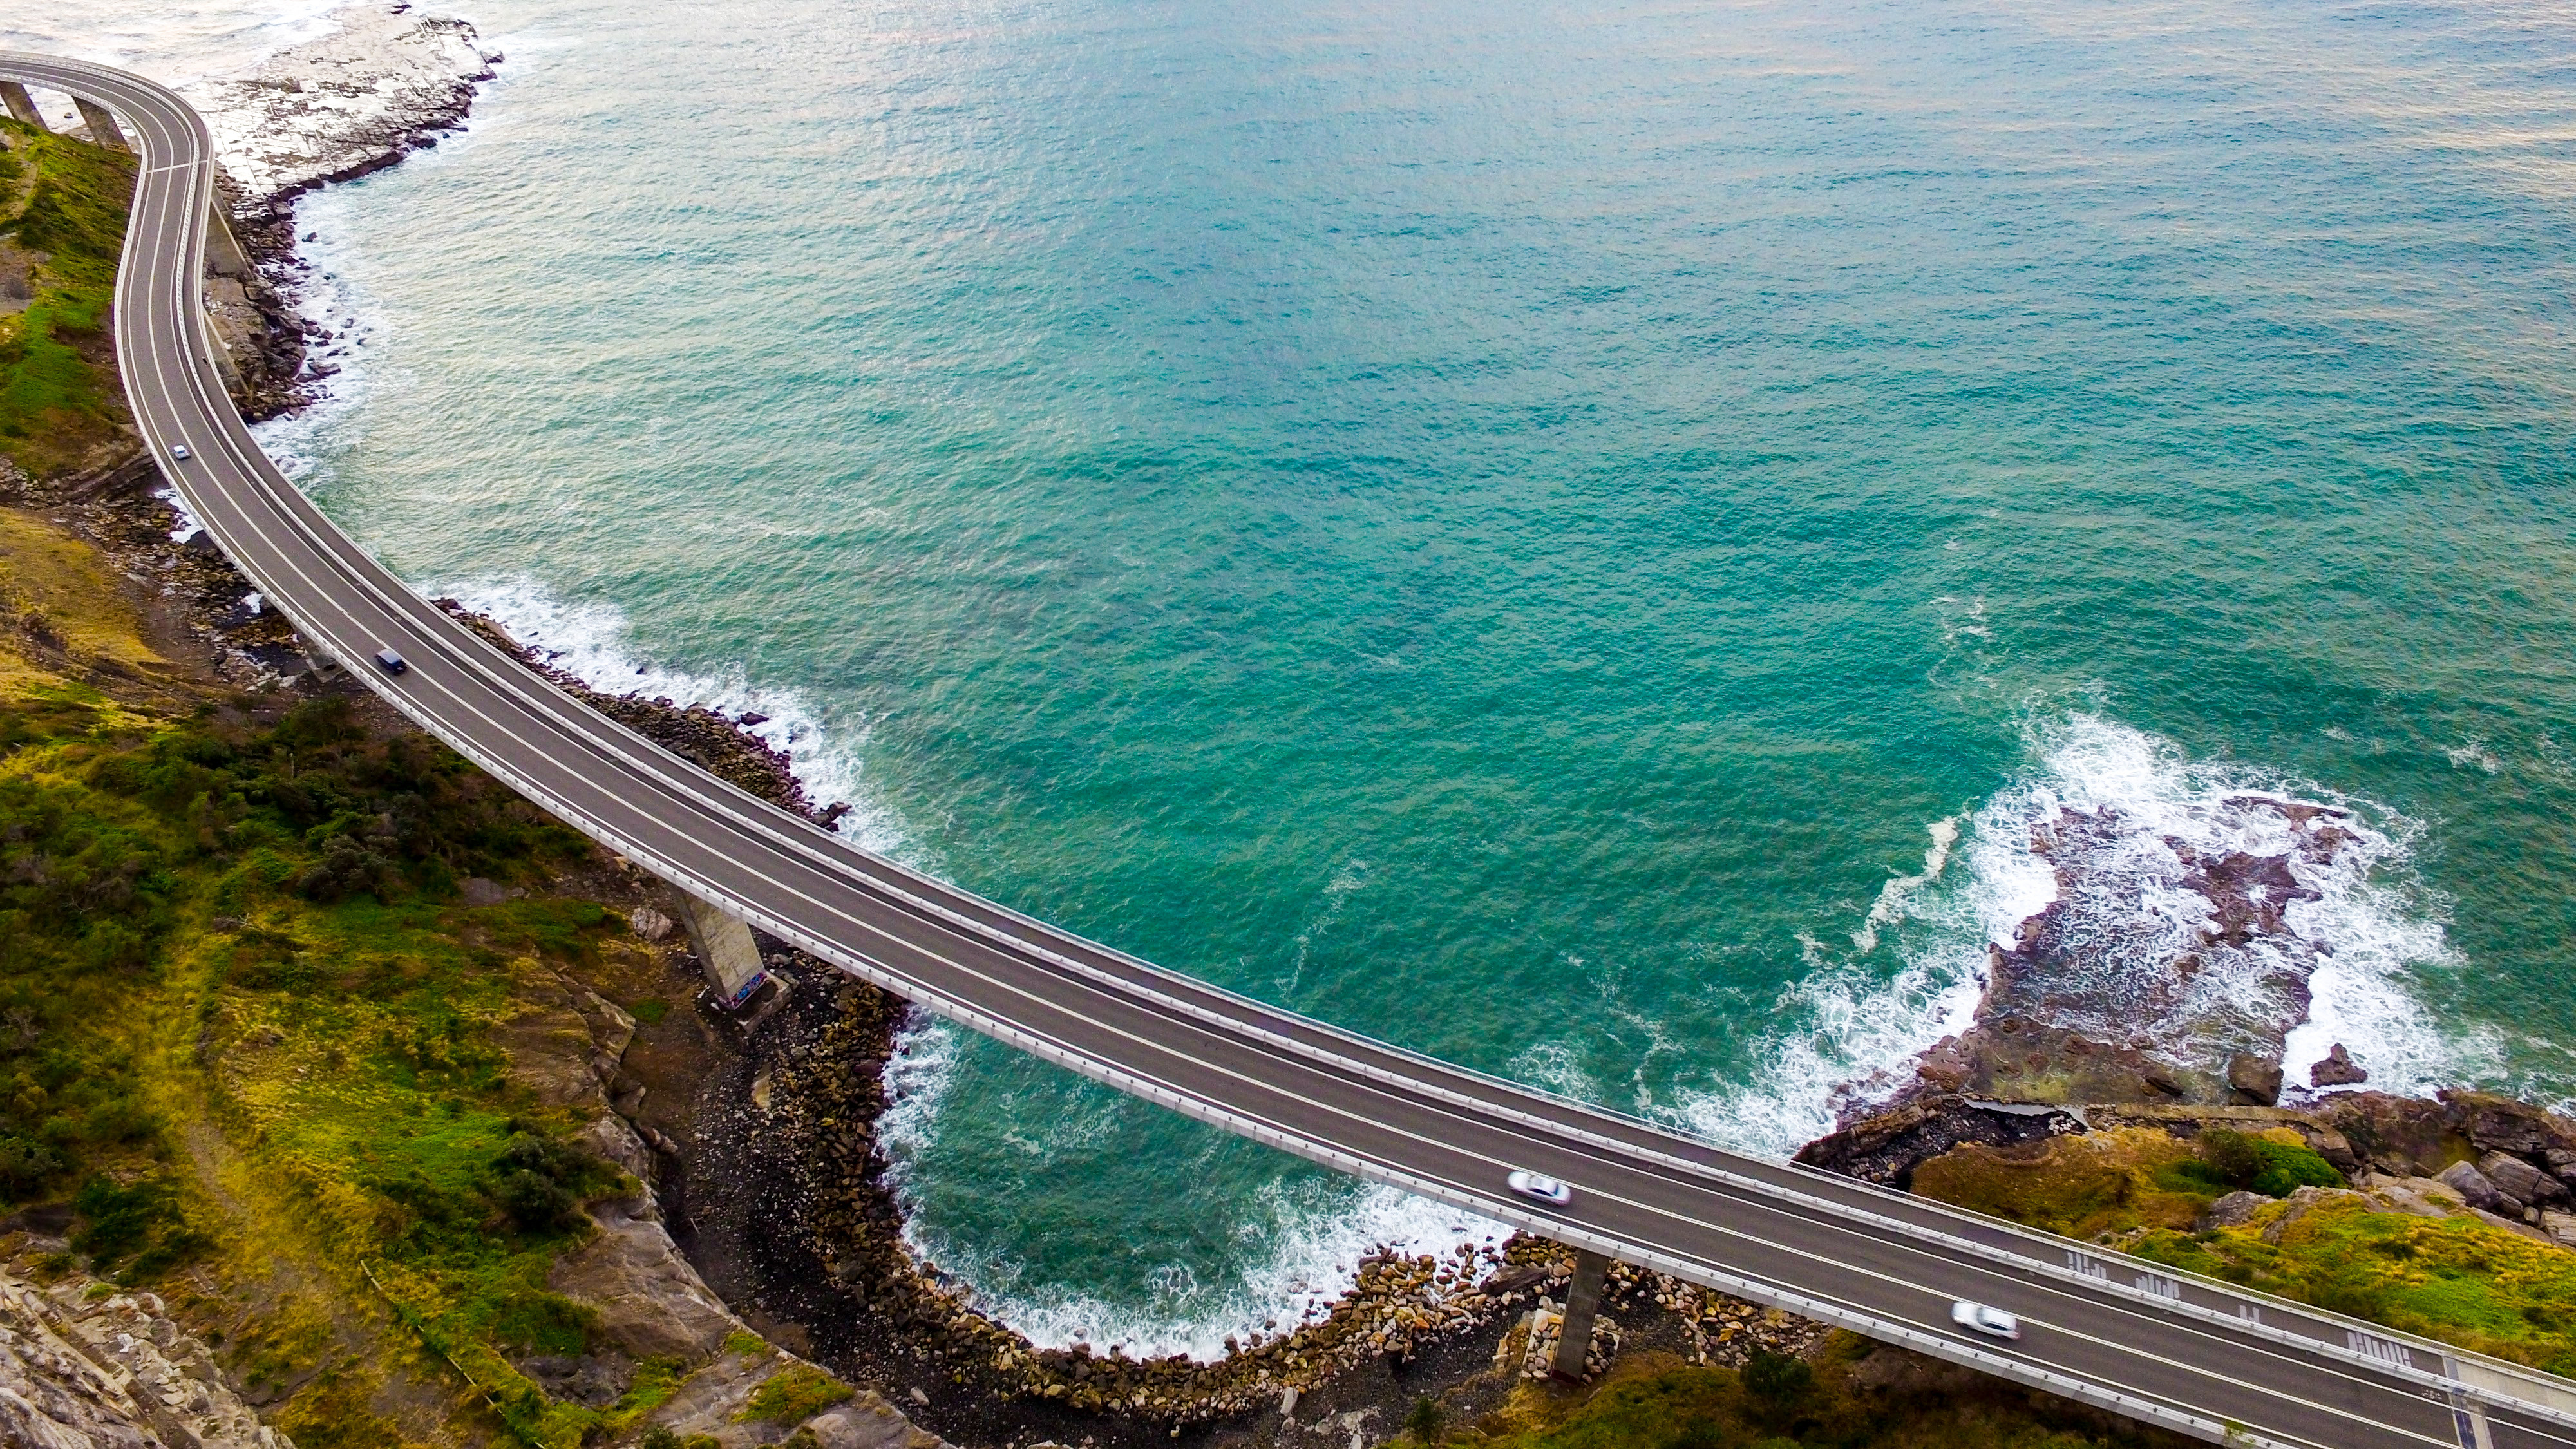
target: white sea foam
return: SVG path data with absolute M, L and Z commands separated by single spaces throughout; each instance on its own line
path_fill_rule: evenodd
M 2280 855 L 2292 845 L 2281 811 L 2243 807 L 2244 796 L 2313 802 L 2352 812 L 2339 822 L 2356 838 L 2323 866 L 2295 857 L 2293 876 L 2321 897 L 2289 907 L 2286 926 L 2315 953 L 2309 1014 L 2287 1042 L 2292 1084 L 2338 1040 L 2371 1072 L 2371 1087 L 2409 1094 L 2494 1073 L 2502 1056 L 2491 1037 L 2442 1031 L 2412 992 L 2417 973 L 2452 962 L 2441 924 L 2411 887 L 2409 848 L 2419 827 L 2393 810 L 2238 763 L 2189 760 L 2172 742 L 2086 711 L 2033 720 L 2026 732 L 2033 769 L 1970 816 L 1960 838 L 1955 821 L 1934 822 L 1922 872 L 1889 880 L 1853 937 L 1850 957 L 1812 950 L 1816 972 L 1783 995 L 1778 1014 L 1799 1024 L 1765 1046 L 1751 1086 L 1686 1091 L 1670 1115 L 1686 1128 L 1746 1149 L 1783 1155 L 1830 1128 L 1838 1110 L 1902 1088 L 1923 1050 L 1970 1025 L 1984 982 L 1988 944 L 2010 944 L 2018 925 L 2059 897 L 2056 868 L 2031 843 L 2064 810 L 2110 813 L 2121 833 L 2090 856 L 2069 908 L 2120 944 L 2106 959 L 2133 979 L 2092 983 L 2104 1003 L 2121 1001 L 2150 973 L 2163 974 L 2205 916 L 2206 899 L 2181 888 L 2173 840 L 2204 856 L 2235 851 Z M 2226 952 L 2209 952 L 2189 1006 L 2260 1011 L 2263 968 L 2277 965 L 2259 944 L 2231 967 Z M 1901 957 L 1892 974 L 1871 956 L 1890 934 Z M 2195 1044 L 2165 1039 L 2155 1049 L 2186 1056 Z M 2104 1021 L 2126 1042 L 2142 1023 Z
M 152 495 L 171 508 L 177 519 L 169 531 L 171 541 L 182 542 L 203 528 L 202 520 L 195 514 L 174 484 L 166 482 Z
M 1277 1333 L 1323 1316 L 1356 1282 L 1360 1259 L 1380 1249 L 1447 1255 L 1469 1248 L 1490 1254 L 1510 1235 L 1506 1225 L 1386 1187 L 1304 1177 L 1270 1184 L 1241 1209 L 1237 1238 L 1254 1258 L 1228 1292 L 1205 1292 L 1187 1265 L 1172 1261 L 1147 1270 L 1151 1299 L 1142 1306 L 1119 1306 L 1056 1284 L 1032 1282 L 1018 1264 L 982 1245 L 956 1242 L 925 1230 L 919 1210 L 919 1164 L 933 1145 L 941 1103 L 955 1082 L 960 1041 L 957 1029 L 919 1013 L 906 1023 L 886 1071 L 887 1102 L 877 1128 L 889 1184 L 903 1210 L 906 1243 L 919 1258 L 972 1289 L 977 1307 L 1044 1347 L 1123 1345 L 1132 1356 L 1183 1354 L 1204 1362 L 1223 1355 L 1225 1339 Z
M 0 19 L 0 48 L 41 50 L 140 69 L 168 83 L 183 85 L 206 76 L 241 72 L 278 51 L 319 38 L 333 29 L 334 17 L 350 0 L 125 0 L 119 2 L 42 7 Z
M 367 348 L 383 329 L 383 310 L 355 275 L 363 260 L 351 240 L 347 216 L 351 194 L 332 188 L 306 195 L 298 202 L 298 256 L 307 266 L 293 286 L 292 299 L 301 317 L 330 334 L 308 345 L 308 367 L 333 369 L 331 375 L 309 386 L 313 399 L 303 408 L 252 426 L 258 443 L 290 478 L 302 485 L 323 475 L 333 452 L 345 452 L 357 442 L 347 423 L 363 414 L 363 405 L 376 390 L 381 376 Z
M 1880 929 L 1902 920 L 1916 891 L 1940 878 L 1959 833 L 1964 816 L 1936 820 L 1927 829 L 1932 840 L 1925 853 L 1922 872 L 1894 878 L 1884 884 L 1861 928 L 1852 934 L 1855 952 L 1866 955 L 1877 947 Z
M 1599 1084 L 1582 1066 L 1576 1048 L 1566 1042 L 1548 1041 L 1531 1046 L 1513 1057 L 1507 1066 L 1506 1073 L 1510 1078 L 1574 1100 L 1596 1102 L 1603 1100 Z
M 451 597 L 500 622 L 513 638 L 543 652 L 553 664 L 607 693 L 666 697 L 682 707 L 698 703 L 731 717 L 764 714 L 767 721 L 748 728 L 751 734 L 787 754 L 796 777 L 817 804 L 847 803 L 853 807 L 839 823 L 840 833 L 865 848 L 928 869 L 894 814 L 868 800 L 862 784 L 862 753 L 867 739 L 864 720 L 837 727 L 825 720 L 798 689 L 752 683 L 739 664 L 704 673 L 655 662 L 634 643 L 624 611 L 608 603 L 567 601 L 531 579 L 516 578 L 433 584 L 424 592 Z
M 1856 1097 L 1895 1089 L 1913 1060 L 1941 1038 L 1967 1028 L 1979 996 L 1984 955 L 1982 942 L 1962 942 L 1950 950 L 1925 953 L 1904 963 L 1892 979 L 1873 976 L 1858 960 L 1834 961 L 1786 992 L 1773 1013 L 1803 1025 L 1776 1037 L 1759 1053 L 1751 1086 L 1682 1089 L 1664 1115 L 1686 1130 L 1744 1151 L 1783 1158 L 1832 1128 L 1838 1106 Z

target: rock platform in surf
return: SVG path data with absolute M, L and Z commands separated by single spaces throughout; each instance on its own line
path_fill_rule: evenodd
M 2310 979 L 2332 951 L 2302 920 L 2300 908 L 2324 899 L 2319 878 L 2358 867 L 2351 854 L 2368 839 L 2345 808 L 2247 791 L 2217 801 L 2216 835 L 2238 848 L 2214 849 L 2144 827 L 2113 806 L 2060 806 L 2032 826 L 2029 851 L 2054 873 L 2055 898 L 2019 923 L 2010 944 L 1989 945 L 1983 991 L 1971 1028 L 1941 1040 L 1919 1059 L 1913 1081 L 1859 1110 L 1943 1093 L 2042 1102 L 2273 1105 L 2285 1087 L 2354 1085 L 2367 1071 L 2342 1052 L 2301 1078 L 2287 1077 L 2285 1044 L 2311 1011 Z

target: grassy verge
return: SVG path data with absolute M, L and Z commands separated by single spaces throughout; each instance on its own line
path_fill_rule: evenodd
M 127 203 L 134 181 L 134 156 L 63 138 L 10 120 L 0 125 L 0 268 L 9 276 L 23 276 L 28 296 L 22 309 L 0 316 L 0 447 L 30 473 L 44 475 L 78 466 L 120 430 L 125 413 L 108 369 L 109 344 L 105 334 Z M 19 299 L 0 296 L 0 307 L 14 306 Z
M 2576 1253 L 2465 1217 L 2437 1219 L 2368 1210 L 2361 1200 L 2338 1198 L 2296 1211 L 2289 1205 L 2264 1210 L 2247 1226 L 2192 1234 L 2166 1230 L 2143 1234 L 2128 1247 L 2137 1256 L 2235 1282 L 2562 1375 L 2576 1376 Z
M 2431 1218 L 2377 1209 L 2360 1194 L 2330 1194 L 2316 1202 L 2279 1202 L 2239 1226 L 2193 1230 L 2217 1196 L 2242 1188 L 2285 1199 L 2302 1186 L 2341 1186 L 2341 1177 L 2285 1129 L 2257 1137 L 2212 1130 L 2189 1142 L 2155 1129 L 2137 1128 L 2054 1139 L 2018 1149 L 1962 1148 L 1918 1168 L 1912 1181 L 1919 1193 L 2050 1231 L 2114 1244 L 2135 1255 L 2554 1372 L 2576 1375 L 2576 1253 L 2472 1217 Z
M 675 1365 L 638 1364 L 625 1400 L 596 1408 L 550 1400 L 517 1366 L 529 1356 L 588 1354 L 599 1329 L 594 1311 L 547 1289 L 551 1264 L 592 1230 L 580 1204 L 620 1185 L 617 1171 L 571 1146 L 577 1115 L 539 1100 L 513 1078 L 495 1032 L 562 971 L 585 970 L 623 926 L 596 903 L 539 896 L 470 907 L 458 888 L 470 876 L 537 886 L 590 848 L 431 741 L 370 735 L 344 701 L 311 701 L 265 719 L 213 698 L 186 715 L 102 693 L 90 664 L 143 651 L 115 580 L 85 548 L 22 514 L 0 515 L 0 696 L 0 1207 L 66 1204 L 71 1259 L 119 1282 L 153 1286 L 222 1323 L 229 1364 L 304 1449 L 417 1442 L 423 1401 L 438 1401 L 455 1437 L 507 1437 L 560 1449 L 630 1424 L 677 1385 Z M 390 1386 L 402 1375 L 443 1388 L 406 1398 Z

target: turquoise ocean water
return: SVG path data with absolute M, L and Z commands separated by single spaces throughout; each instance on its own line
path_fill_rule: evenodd
M 2352 805 L 2370 844 L 2301 927 L 2331 950 L 2306 1051 L 2337 1039 L 2398 1090 L 2468 1079 L 2558 1099 L 2576 1091 L 2576 681 L 2568 649 L 2576 559 L 2576 10 L 2562 4 L 1446 4 L 780 3 L 734 12 L 661 0 L 480 0 L 466 10 L 510 57 L 464 138 L 305 205 L 325 316 L 355 329 L 336 402 L 268 432 L 331 512 L 411 579 L 488 606 L 598 679 L 763 708 L 872 844 L 1014 905 L 1177 968 L 1424 1050 L 1775 1152 L 1825 1127 L 1839 1086 L 1903 1062 L 1964 1010 L 1986 938 L 2046 897 L 2024 850 L 2029 817 L 2060 802 L 2117 807 L 2150 838 L 2212 829 L 2208 804 L 2250 784 Z M 1038 1337 L 1196 1348 L 1329 1294 L 1376 1238 L 1473 1234 L 1456 1215 L 1333 1179 L 979 1041 L 930 1029 L 912 1039 L 896 1139 L 917 1242 Z

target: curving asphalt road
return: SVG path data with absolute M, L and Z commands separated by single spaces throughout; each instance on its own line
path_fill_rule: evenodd
M 217 379 L 198 289 L 215 166 L 206 126 L 179 96 L 135 74 L 53 57 L 0 52 L 0 75 L 105 103 L 139 136 L 142 160 L 118 283 L 114 328 L 129 404 L 153 454 L 226 553 L 302 633 L 438 738 L 605 845 L 808 951 L 937 1013 L 1113 1086 L 1345 1172 L 1472 1209 L 1555 1238 L 2214 1441 L 2340 1449 L 2576 1447 L 2576 1385 L 2219 1284 L 2150 1272 L 2144 1264 L 1830 1175 L 1741 1155 L 1354 1036 L 1127 957 L 890 863 L 709 775 L 564 695 L 415 595 L 314 508 L 257 447 Z M 2003 1343 L 1955 1328 L 1949 1306 L 1964 1297 L 2019 1314 L 2023 1338 Z M 1575 1185 L 1571 1205 L 1554 1212 L 1508 1194 L 1503 1175 L 1522 1166 Z M 411 668 L 388 677 L 371 662 L 378 648 L 396 649 Z

